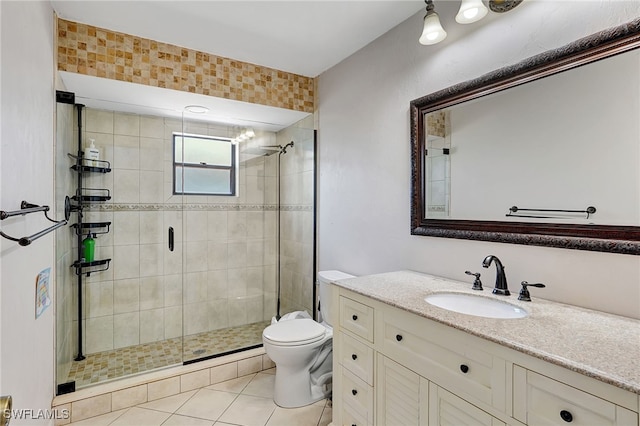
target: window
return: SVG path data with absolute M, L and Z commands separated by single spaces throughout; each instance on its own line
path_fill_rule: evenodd
M 174 194 L 205 195 L 223 195 L 232 196 L 236 193 L 235 189 L 236 161 L 235 145 L 228 139 L 196 135 L 190 135 L 174 133 L 173 137 L 174 155 Z

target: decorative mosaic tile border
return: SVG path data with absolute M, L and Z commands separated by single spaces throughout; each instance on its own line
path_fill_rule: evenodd
M 173 45 L 58 18 L 57 52 L 58 70 L 165 88 L 312 113 L 315 105 L 314 78 L 307 77 Z
M 281 205 L 280 207 L 280 211 L 306 211 L 308 212 L 313 211 L 313 206 L 307 205 Z M 276 206 L 274 206 L 274 210 L 278 210 Z
M 163 204 L 127 204 L 105 203 L 103 204 L 89 204 L 84 207 L 84 211 L 100 211 L 104 212 L 111 211 L 277 211 L 277 205 L 259 205 L 229 204 L 175 204 L 171 203 Z M 313 211 L 313 206 L 305 205 L 285 205 L 280 207 L 280 211 Z

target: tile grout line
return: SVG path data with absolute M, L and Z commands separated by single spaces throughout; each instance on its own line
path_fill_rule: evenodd
M 129 407 L 127 408 L 122 410 L 122 413 L 115 418 L 110 422 L 109 422 L 107 426 L 112 424 L 116 421 L 122 416 L 128 412 L 133 407 Z M 84 420 L 87 420 L 91 418 L 88 418 Z M 73 423 L 70 425 L 73 426 Z
M 219 420 L 228 410 L 235 402 L 241 394 L 239 393 L 237 394 L 235 394 L 235 396 L 233 400 L 223 411 L 216 419 L 214 422 L 214 426 Z

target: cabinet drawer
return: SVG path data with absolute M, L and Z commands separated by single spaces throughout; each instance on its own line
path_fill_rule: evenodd
M 374 333 L 373 325 L 374 321 L 374 311 L 372 307 L 366 305 L 348 298 L 341 296 L 340 299 L 340 323 L 341 327 L 368 341 L 373 343 Z
M 514 418 L 524 423 L 531 425 L 551 424 L 592 425 L 604 426 L 609 425 L 638 425 L 638 414 L 605 400 L 519 366 L 514 366 Z
M 475 403 L 481 402 L 502 411 L 506 409 L 506 361 L 488 352 L 483 345 L 474 341 L 473 337 L 451 328 L 425 319 L 412 314 L 399 311 L 385 311 L 382 316 L 380 343 L 384 354 L 404 365 L 426 378 Z
M 373 376 L 374 352 L 372 348 L 354 338 L 340 332 L 340 364 L 370 385 L 373 385 Z
M 359 414 L 353 409 L 349 405 L 344 405 L 342 409 L 342 426 L 362 426 L 371 425 L 372 423 L 367 421 L 366 417 Z
M 368 423 L 373 423 L 373 403 L 374 397 L 373 392 L 373 388 L 352 373 L 345 369 L 342 369 L 342 386 L 341 390 L 343 402 L 343 407 L 348 405 L 358 413 L 362 418 L 366 418 Z

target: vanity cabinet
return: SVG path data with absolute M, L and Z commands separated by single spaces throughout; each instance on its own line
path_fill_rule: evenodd
M 509 425 L 615 425 L 638 426 L 638 395 L 461 331 L 451 327 L 334 285 L 332 294 L 334 305 L 340 307 L 334 314 L 334 362 L 333 425 L 342 425 L 484 425 L 488 426 Z

